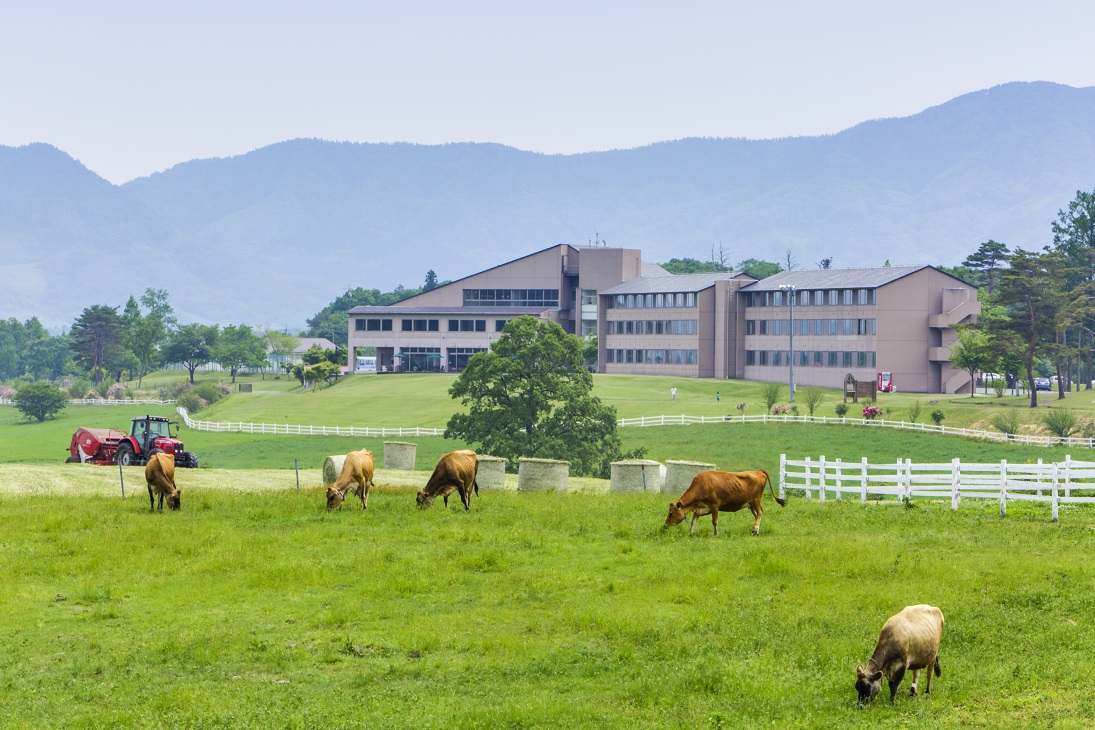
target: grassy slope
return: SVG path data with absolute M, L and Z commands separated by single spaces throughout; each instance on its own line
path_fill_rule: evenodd
M 0 584 L 1 714 L 9 727 L 598 727 L 1083 727 L 1095 712 L 1095 688 L 1083 681 L 1095 643 L 1088 620 L 1095 568 L 1075 557 L 1091 539 L 1091 520 L 1074 511 L 1056 525 L 1018 509 L 1005 521 L 971 504 L 954 514 L 946 505 L 895 506 L 801 502 L 768 510 L 760 539 L 748 536 L 750 520 L 742 514 L 725 517 L 723 536 L 712 538 L 708 519 L 691 539 L 684 527 L 662 531 L 662 501 L 654 496 L 485 493 L 470 512 L 415 509 L 410 491 L 385 489 L 370 497 L 370 510 L 325 514 L 318 492 L 241 495 L 225 490 L 192 492 L 181 513 L 149 514 L 143 498 L 89 497 L 78 502 L 37 496 L 0 500 L 1 554 L 9 572 Z M 897 704 L 855 709 L 854 665 L 867 659 L 885 617 L 914 601 L 940 604 L 946 616 L 939 677 L 930 698 L 909 700 L 903 691 Z

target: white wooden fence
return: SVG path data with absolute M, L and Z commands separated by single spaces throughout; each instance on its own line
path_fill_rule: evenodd
M 1060 504 L 1095 504 L 1095 462 L 1073 461 L 1069 455 L 1062 463 L 1010 464 L 1005 460 L 998 463 L 962 463 L 957 457 L 948 463 L 916 464 L 907 459 L 885 464 L 870 464 L 865 457 L 858 462 L 827 461 L 823 455 L 817 459 L 792 460 L 780 454 L 779 489 L 782 498 L 788 489 L 803 491 L 809 500 L 815 492 L 822 503 L 830 494 L 839 500 L 845 495 L 857 495 L 863 503 L 871 495 L 907 500 L 917 497 L 949 499 L 955 511 L 963 498 L 999 500 L 1001 517 L 1005 515 L 1008 500 L 1047 502 L 1051 505 L 1051 519 L 1057 522 Z
M 244 433 L 274 435 L 307 435 L 361 437 L 426 436 L 443 436 L 446 429 L 440 428 L 414 427 L 370 427 L 297 425 L 239 422 L 215 422 L 192 419 L 185 408 L 177 407 L 178 412 L 188 427 L 199 431 Z
M 873 428 L 892 428 L 922 432 L 968 437 L 1000 442 L 1047 446 L 1059 445 L 1095 448 L 1095 438 L 1071 437 L 1064 438 L 1051 435 L 1017 434 L 1010 435 L 999 432 L 952 427 L 930 423 L 895 421 L 876 419 L 871 420 L 854 417 L 805 416 L 760 414 L 754 415 L 696 416 L 676 415 L 651 416 L 617 419 L 618 427 L 642 427 L 734 423 L 809 423 L 827 425 L 843 425 Z

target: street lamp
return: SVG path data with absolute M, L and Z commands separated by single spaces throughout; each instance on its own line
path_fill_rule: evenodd
M 789 299 L 789 336 L 790 340 L 789 361 L 789 402 L 793 403 L 795 394 L 794 365 L 794 318 L 793 314 L 794 310 L 796 286 L 792 284 L 783 284 L 778 287 Z

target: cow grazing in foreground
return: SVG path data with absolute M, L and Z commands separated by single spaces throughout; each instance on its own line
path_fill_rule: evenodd
M 881 631 L 876 647 L 865 670 L 860 664 L 856 668 L 856 685 L 860 706 L 869 703 L 879 692 L 883 675 L 888 679 L 892 704 L 905 672 L 912 669 L 913 675 L 910 697 L 917 695 L 917 684 L 921 668 L 928 670 L 923 693 L 930 694 L 931 675 L 941 676 L 938 654 L 944 621 L 941 609 L 922 604 L 907 607 L 887 621 Z
M 145 473 L 150 502 L 150 510 L 155 510 L 156 506 L 155 495 L 159 494 L 159 510 L 162 512 L 166 496 L 168 508 L 172 510 L 178 510 L 181 506 L 180 497 L 181 493 L 174 484 L 175 464 L 173 455 L 161 452 L 151 453 L 145 468 Z
M 363 510 L 367 509 L 369 487 L 373 486 L 374 466 L 374 458 L 372 452 L 367 449 L 362 449 L 347 454 L 340 473 L 333 485 L 327 489 L 326 495 L 328 511 L 342 507 L 348 490 L 360 496 Z
M 748 504 L 755 518 L 752 534 L 759 535 L 760 520 L 764 512 L 762 500 L 765 485 L 772 489 L 772 496 L 780 506 L 785 506 L 785 500 L 776 496 L 768 473 L 764 470 L 742 472 L 706 471 L 696 475 L 688 488 L 678 501 L 671 503 L 664 527 L 681 523 L 689 511 L 693 514 L 688 534 L 692 533 L 698 517 L 711 514 L 714 531 L 714 536 L 718 535 L 718 512 L 735 512 Z
M 470 510 L 470 499 L 472 491 L 478 496 L 477 472 L 478 464 L 477 454 L 470 450 L 460 450 L 443 455 L 437 464 L 426 486 L 416 494 L 416 502 L 421 507 L 428 507 L 437 496 L 442 496 L 446 507 L 448 506 L 448 497 L 453 491 L 458 491 L 466 510 Z

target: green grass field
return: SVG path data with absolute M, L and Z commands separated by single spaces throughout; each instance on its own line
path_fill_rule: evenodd
M 748 515 L 725 515 L 721 537 L 712 537 L 708 518 L 690 539 L 684 525 L 663 531 L 664 501 L 656 496 L 488 492 L 473 502 L 473 511 L 416 508 L 409 489 L 380 488 L 370 498 L 370 510 L 326 514 L 320 491 L 241 493 L 248 471 L 221 472 L 225 489 L 189 490 L 179 513 L 149 513 L 145 495 L 64 499 L 39 495 L 0 499 L 4 565 L 0 713 L 8 727 L 688 728 L 745 727 L 1086 727 L 1095 713 L 1095 690 L 1085 681 L 1095 643 L 1090 625 L 1095 569 L 1085 556 L 1092 537 L 1092 518 L 1073 509 L 1058 525 L 1019 509 L 1002 521 L 992 508 L 921 503 L 917 508 L 794 501 L 782 509 L 769 502 L 760 538 L 750 537 Z M 867 659 L 886 616 L 915 601 L 940 605 L 947 617 L 940 658 L 943 671 L 930 696 L 856 709 L 853 669 Z
M 723 515 L 718 539 L 704 517 L 691 538 L 685 525 L 661 529 L 670 495 L 483 492 L 470 511 L 415 508 L 414 493 L 439 455 L 462 445 L 438 437 L 407 439 L 418 443 L 418 472 L 379 471 L 369 509 L 326 513 L 318 469 L 324 457 L 369 445 L 382 463 L 384 440 L 181 431 L 203 468 L 178 472 L 184 508 L 178 513 L 150 513 L 140 467 L 126 469 L 126 499 L 121 499 L 117 468 L 62 464 L 76 427 L 125 427 L 135 414 L 174 415 L 173 407 L 72 407 L 43 424 L 29 423 L 7 406 L 0 408 L 0 637 L 0 727 L 578 728 L 1091 727 L 1095 692 L 1087 681 L 1095 639 L 1091 628 L 1095 510 L 1063 506 L 1059 523 L 1050 523 L 1046 506 L 1014 502 L 1003 520 L 992 501 L 964 500 L 957 513 L 944 502 L 820 504 L 793 497 L 784 509 L 766 497 L 761 537 L 751 537 L 749 514 Z M 724 469 L 777 468 L 779 455 L 880 460 L 1026 461 L 1090 457 L 1085 453 L 890 430 L 792 424 L 622 428 L 625 447 L 647 446 L 650 458 L 711 461 Z M 234 395 L 197 415 L 205 420 L 327 425 L 444 425 L 454 405 L 446 396 L 451 376 L 357 377 L 313 394 L 285 381 L 252 380 L 256 393 Z M 897 703 L 855 708 L 854 666 L 867 660 L 886 617 L 918 601 L 940 605 L 947 619 L 932 696 L 909 700 L 907 677 Z M 596 392 L 623 415 L 734 413 L 740 399 L 763 411 L 759 384 L 630 377 L 597 378 Z M 1009 404 L 993 396 L 941 401 L 950 425 L 974 425 Z M 1065 401 L 1085 418 L 1095 414 L 1082 392 Z M 899 394 L 882 402 L 896 411 L 916 398 Z M 145 383 L 168 382 L 178 374 L 159 374 Z M 293 460 L 301 465 L 301 490 L 297 492 Z

